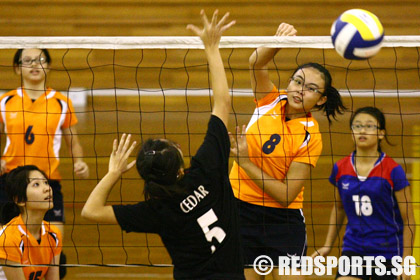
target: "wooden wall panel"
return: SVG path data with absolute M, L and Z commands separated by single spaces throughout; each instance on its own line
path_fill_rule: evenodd
M 339 14 L 348 9 L 355 8 L 364 8 L 376 14 L 384 24 L 388 35 L 396 35 L 419 34 L 419 22 L 420 6 L 416 0 L 394 1 L 390 0 L 354 1 L 331 0 L 327 1 L 316 0 L 278 1 L 248 1 L 244 0 L 226 1 L 188 1 L 184 0 L 168 1 L 147 1 L 143 0 L 135 1 L 101 1 L 97 0 L 79 1 L 74 0 L 44 1 L 27 0 L 13 1 L 7 0 L 1 2 L 0 17 L 0 35 L 11 36 L 9 35 L 55 36 L 59 35 L 74 36 L 143 36 L 155 35 L 165 36 L 190 34 L 185 30 L 186 23 L 197 22 L 197 16 L 200 9 L 205 8 L 209 13 L 218 7 L 221 12 L 230 11 L 233 18 L 237 19 L 237 27 L 228 33 L 232 35 L 272 35 L 280 21 L 289 22 L 299 28 L 301 35 L 328 35 L 332 23 Z
M 364 8 L 374 13 L 381 19 L 387 35 L 420 35 L 420 6 L 417 0 L 394 1 L 392 0 L 352 1 L 332 0 L 328 1 L 314 0 L 277 1 L 261 0 L 251 1 L 241 0 L 225 1 L 219 0 L 209 1 L 201 0 L 193 1 L 181 0 L 167 1 L 125 0 L 121 1 L 113 0 L 58 0 L 54 1 L 38 0 L 5 0 L 0 2 L 0 36 L 180 36 L 191 35 L 184 27 L 189 23 L 199 24 L 199 10 L 203 8 L 210 14 L 214 9 L 219 8 L 221 12 L 230 11 L 232 18 L 237 20 L 237 24 L 225 34 L 231 36 L 264 36 L 273 35 L 280 22 L 288 22 L 295 25 L 301 35 L 328 35 L 332 23 L 340 13 L 351 8 Z M 57 69 L 59 73 L 50 77 L 50 85 L 60 89 L 65 89 L 69 87 L 92 87 L 92 72 L 88 66 L 112 63 L 113 51 L 94 51 L 89 56 L 89 65 L 87 61 L 87 50 L 72 50 L 63 58 L 64 51 L 52 50 L 54 60 L 52 68 Z M 296 51 L 286 52 L 286 56 L 293 56 L 288 60 L 279 62 L 281 68 L 292 70 L 299 63 L 314 61 L 338 66 L 337 71 L 342 72 L 341 67 L 346 67 L 348 62 L 340 57 L 333 51 L 326 51 L 328 56 L 324 57 L 325 53 L 313 50 L 300 52 L 297 57 Z M 243 70 L 235 72 L 235 86 L 241 88 L 249 88 L 249 75 L 246 70 L 248 57 L 253 50 L 241 50 L 228 61 L 234 68 Z M 13 52 L 1 50 L 0 55 L 0 74 L 3 78 L 0 87 L 4 89 L 14 88 L 20 84 L 19 77 L 15 76 L 10 66 Z M 116 51 L 116 63 L 135 68 L 141 58 L 140 51 Z M 161 67 L 165 57 L 162 51 L 145 51 L 141 67 Z M 113 86 L 110 77 L 114 72 L 112 67 L 95 69 L 94 74 L 98 73 L 93 86 L 100 87 Z M 173 51 L 168 53 L 164 67 L 182 67 L 185 51 Z M 137 87 L 131 70 L 118 69 L 117 77 L 126 86 Z M 379 67 L 394 67 L 388 56 L 394 56 L 393 51 L 383 51 L 382 56 L 374 58 L 373 63 Z M 398 64 L 402 67 L 415 64 L 418 54 L 412 51 L 406 52 L 399 58 Z M 178 82 L 174 87 L 180 87 L 179 76 L 181 71 L 167 71 L 164 82 L 169 88 L 172 82 Z M 205 63 L 203 52 L 191 52 L 188 58 L 189 64 Z M 156 76 L 146 69 L 141 76 L 155 81 L 146 80 L 141 83 L 145 87 L 156 86 Z M 206 74 L 197 76 L 189 85 L 202 88 L 206 83 Z M 72 70 L 83 69 L 71 73 L 71 85 L 67 73 L 62 73 L 65 68 Z M 379 86 L 385 88 L 392 85 L 384 79 L 386 83 Z M 336 87 L 343 87 L 343 82 L 339 81 Z M 404 88 L 412 85 L 400 85 Z M 225 60 L 226 65 L 229 52 Z M 364 87 L 363 83 L 357 87 Z

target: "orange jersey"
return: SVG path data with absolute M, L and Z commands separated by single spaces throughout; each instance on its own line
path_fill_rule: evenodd
M 61 145 L 62 129 L 67 128 L 76 124 L 77 120 L 71 100 L 59 92 L 49 88 L 44 94 L 34 101 L 30 99 L 22 88 L 18 88 L 5 94 L 0 97 L 0 121 L 4 126 L 4 130 L 7 136 L 4 152 L 2 159 L 6 161 L 7 172 L 21 165 L 35 165 L 46 173 L 50 179 L 59 180 L 61 179 L 58 169 L 59 161 L 59 152 Z
M 247 127 L 246 132 L 249 156 L 251 161 L 269 175 L 274 178 L 281 181 L 285 179 L 289 168 L 292 162 L 298 162 L 311 164 L 314 168 L 322 150 L 322 140 L 318 123 L 309 112 L 308 117 L 294 119 L 286 121 L 285 114 L 285 109 L 287 102 L 287 96 L 285 91 L 279 92 L 274 86 L 273 91 L 257 102 L 257 106 Z M 233 190 L 236 197 L 241 200 L 252 204 L 270 207 L 281 208 L 286 208 L 262 191 L 248 176 L 245 172 L 235 161 L 230 173 L 230 179 Z M 296 198 L 287 208 L 299 209 L 303 208 L 303 194 L 304 186 Z
M 0 258 L 25 265 L 47 265 L 52 263 L 53 258 L 61 253 L 62 247 L 62 237 L 58 228 L 44 221 L 41 227 L 41 234 L 39 243 L 26 228 L 26 227 L 21 215 L 20 214 L 0 229 Z M 36 266 L 24 266 L 22 268 L 25 275 L 25 279 L 43 279 L 49 268 L 50 267 Z

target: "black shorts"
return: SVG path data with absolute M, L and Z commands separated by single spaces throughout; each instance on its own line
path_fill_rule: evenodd
M 253 265 L 256 258 L 262 255 L 270 257 L 274 265 L 278 265 L 278 256 L 298 256 L 296 257 L 306 256 L 307 245 L 305 220 L 301 209 L 291 209 L 267 207 L 250 204 L 237 199 L 240 218 L 240 231 L 244 249 L 245 259 L 245 265 Z
M 349 274 L 347 275 L 341 275 L 337 269 L 337 272 L 336 279 L 339 279 L 339 277 L 351 276 L 352 277 L 365 280 L 397 280 L 397 276 L 392 275 L 386 275 L 386 274 L 381 276 L 376 274 L 374 269 L 372 269 L 371 274 L 372 275 L 367 275 L 365 266 L 362 269 L 362 275 L 359 275 L 355 274 L 355 275 L 351 274 L 351 269 Z M 363 256 L 357 253 L 350 251 L 343 251 L 341 255 L 342 256 L 352 257 L 353 256 L 358 256 L 363 257 Z M 387 268 L 386 272 L 387 271 L 391 271 L 392 267 L 391 261 L 387 259 L 385 263 L 383 263 Z M 367 263 L 363 262 L 363 266 L 367 265 L 365 264 Z
M 49 180 L 49 183 L 52 189 L 53 193 L 53 204 L 54 204 L 53 208 L 47 211 L 43 220 L 53 222 L 64 222 L 64 208 L 63 195 L 61 191 L 61 186 L 59 181 L 53 180 Z M 8 202 L 8 198 L 4 187 L 5 175 L 4 173 L 0 178 L 0 204 L 2 205 Z M 12 218 L 14 217 L 9 217 Z

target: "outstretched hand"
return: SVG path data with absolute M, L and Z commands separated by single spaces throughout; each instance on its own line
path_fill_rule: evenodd
M 247 146 L 246 133 L 246 127 L 244 124 L 242 127 L 242 132 L 240 126 L 236 126 L 236 133 L 237 134 L 233 135 L 229 131 L 229 136 L 231 145 L 231 149 L 230 149 L 233 155 L 237 157 L 237 163 L 240 165 L 249 160 L 248 145 Z
M 128 164 L 128 159 L 130 156 L 136 145 L 136 141 L 130 144 L 131 138 L 131 134 L 127 135 L 123 134 L 119 143 L 117 139 L 114 140 L 113 145 L 113 150 L 110 157 L 109 166 L 109 173 L 117 173 L 122 174 L 130 169 L 134 166 L 136 162 L 135 160 Z
M 230 28 L 231 26 L 235 24 L 235 21 L 231 21 L 230 23 L 226 24 L 225 23 L 230 13 L 225 14 L 219 22 L 218 19 L 218 9 L 213 14 L 210 24 L 204 10 L 201 10 L 200 14 L 202 19 L 203 27 L 202 29 L 192 24 L 187 25 L 187 29 L 192 31 L 196 35 L 200 37 L 203 43 L 206 48 L 214 47 L 218 48 L 221 36 L 222 36 L 223 32 Z
M 297 34 L 297 30 L 294 27 L 294 26 L 287 23 L 281 23 L 278 28 L 276 32 L 275 36 L 294 36 Z

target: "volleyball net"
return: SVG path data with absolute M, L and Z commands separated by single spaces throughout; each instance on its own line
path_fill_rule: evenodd
M 80 211 L 93 187 L 106 174 L 112 141 L 123 133 L 131 133 L 138 142 L 151 137 L 166 137 L 180 143 L 187 163 L 202 142 L 212 106 L 208 67 L 201 40 L 195 37 L 0 37 L 0 72 L 2 79 L 1 89 L 5 92 L 21 86 L 21 78 L 13 72 L 12 59 L 17 48 L 49 48 L 52 58 L 46 84 L 73 99 L 79 122 L 77 126 L 79 136 L 90 171 L 90 179 L 78 179 L 71 170 L 73 161 L 63 144 L 60 156 L 66 220 L 64 246 L 68 264 L 72 266 L 169 266 L 171 261 L 159 237 L 153 234 L 126 234 L 117 226 L 90 223 L 80 218 Z M 308 236 L 308 254 L 323 245 L 328 228 L 329 214 L 334 201 L 334 187 L 329 184 L 328 179 L 334 162 L 349 154 L 353 149 L 348 121 L 352 111 L 362 106 L 376 106 L 386 114 L 389 140 L 396 146 L 386 146 L 382 148 L 403 167 L 413 188 L 413 201 L 417 222 L 420 222 L 420 182 L 420 126 L 418 122 L 420 99 L 420 36 L 385 36 L 382 51 L 370 60 L 351 61 L 341 58 L 333 49 L 330 36 L 265 37 L 223 37 L 220 46 L 232 98 L 232 109 L 229 130 L 233 132 L 236 125 L 247 124 L 254 109 L 253 95 L 250 86 L 248 59 L 255 48 L 261 46 L 282 48 L 270 65 L 270 76 L 277 88 L 286 88 L 289 78 L 296 67 L 307 62 L 316 62 L 326 66 L 333 78 L 333 86 L 339 90 L 349 110 L 330 125 L 320 111 L 313 114 L 320 124 L 324 149 L 317 166 L 312 173 L 310 186 L 305 186 L 304 210 Z M 133 169 L 123 176 L 109 197 L 111 203 L 135 203 L 142 200 L 143 182 Z M 418 238 L 415 247 L 415 258 L 420 261 Z M 338 255 L 341 240 L 332 253 Z M 3 151 L 5 137 L 1 137 Z

